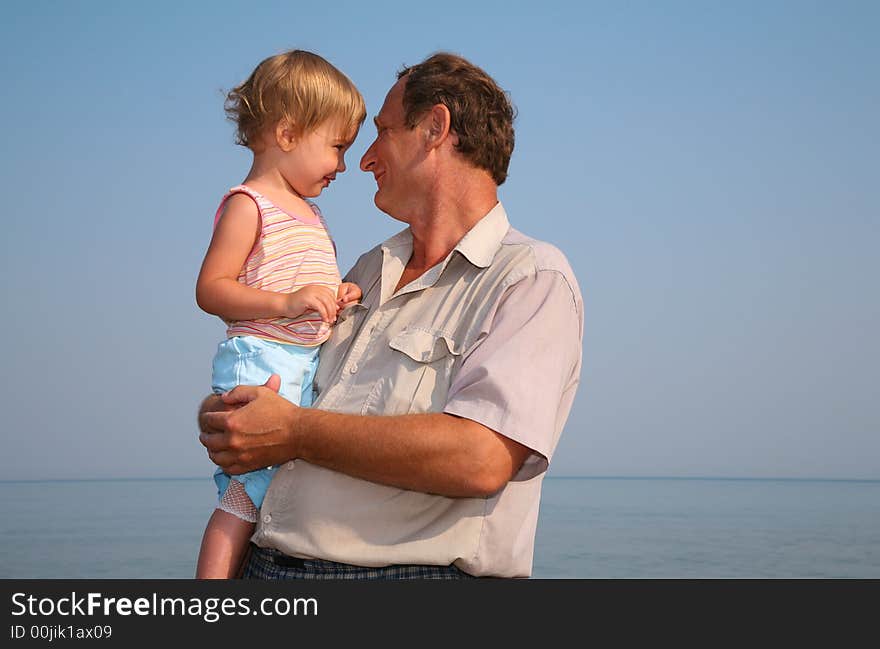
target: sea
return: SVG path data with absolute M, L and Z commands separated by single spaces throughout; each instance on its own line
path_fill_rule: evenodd
M 549 477 L 544 480 L 532 575 L 536 579 L 880 579 L 880 481 L 786 479 L 644 478 L 575 478 Z M 133 579 L 150 578 L 192 578 L 203 529 L 216 501 L 211 477 L 192 479 L 152 479 L 0 482 L 0 579 L 85 578 Z

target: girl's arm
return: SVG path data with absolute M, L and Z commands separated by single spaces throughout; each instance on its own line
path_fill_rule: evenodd
M 252 288 L 238 282 L 237 278 L 259 234 L 260 225 L 258 209 L 252 198 L 242 194 L 236 194 L 228 199 L 202 264 L 196 286 L 196 299 L 200 309 L 228 320 L 237 320 L 282 317 L 296 317 L 307 311 L 316 310 L 326 322 L 333 322 L 336 315 L 336 296 L 331 289 L 322 286 L 310 285 L 291 293 L 280 293 Z

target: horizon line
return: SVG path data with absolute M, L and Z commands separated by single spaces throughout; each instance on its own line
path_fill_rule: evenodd
M 880 478 L 832 477 L 795 477 L 773 476 L 688 476 L 654 475 L 547 475 L 544 479 L 551 480 L 667 480 L 742 481 L 839 482 L 880 482 Z M 126 482 L 149 481 L 193 481 L 202 480 L 206 482 L 210 482 L 210 477 L 200 476 L 172 476 L 168 477 L 99 477 L 77 478 L 44 478 L 0 479 L 0 484 L 25 483 L 89 482 Z

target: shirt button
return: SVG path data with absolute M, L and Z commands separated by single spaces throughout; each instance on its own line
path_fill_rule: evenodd
M 271 515 L 268 515 L 268 514 L 263 517 L 263 522 L 266 523 L 270 523 L 271 521 Z
M 358 370 L 358 366 L 356 363 L 352 365 L 349 370 L 351 374 L 355 374 Z

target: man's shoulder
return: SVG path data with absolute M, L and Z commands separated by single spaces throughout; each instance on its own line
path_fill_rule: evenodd
M 565 254 L 556 246 L 548 242 L 531 237 L 511 227 L 503 238 L 494 263 L 509 267 L 512 277 L 520 276 L 525 277 L 545 272 L 557 274 L 561 280 L 568 284 L 574 294 L 580 295 L 580 290 L 573 269 Z
M 360 255 L 352 267 L 346 274 L 346 281 L 351 281 L 357 283 L 363 282 L 364 278 L 381 274 L 382 260 L 382 244 L 379 244 Z
M 513 253 L 526 251 L 530 260 L 535 266 L 537 270 L 554 270 L 569 274 L 573 274 L 570 264 L 564 253 L 556 246 L 548 242 L 531 237 L 511 227 L 501 241 L 502 250 L 507 250 Z

